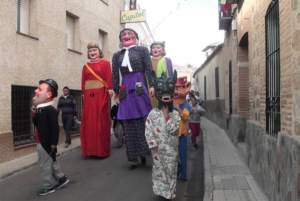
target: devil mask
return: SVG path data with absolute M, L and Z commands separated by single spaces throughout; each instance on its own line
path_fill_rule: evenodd
M 163 106 L 165 107 L 167 106 L 169 110 L 169 112 L 172 112 L 173 110 L 173 101 L 175 94 L 175 85 L 177 78 L 177 72 L 175 69 L 173 77 L 168 77 L 166 73 L 164 71 L 161 75 L 161 77 L 157 78 L 155 71 L 152 71 L 152 75 L 154 86 L 155 91 L 155 95 L 158 101 L 158 109 L 160 109 L 160 111 Z

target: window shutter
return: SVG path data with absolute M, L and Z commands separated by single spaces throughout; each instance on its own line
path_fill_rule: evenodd
M 31 0 L 21 0 L 20 15 L 20 32 L 26 34 L 30 35 L 29 34 L 29 29 L 30 23 L 29 25 L 30 19 L 29 21 L 30 16 L 29 1 Z
M 99 30 L 99 46 L 102 51 L 103 49 L 103 35 Z
M 66 28 L 67 36 L 67 43 L 68 49 L 73 49 L 74 35 L 74 19 L 72 17 L 68 16 L 66 18 L 66 26 L 67 30 Z

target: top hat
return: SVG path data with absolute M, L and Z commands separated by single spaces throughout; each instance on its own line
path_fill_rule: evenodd
M 183 77 L 179 77 L 176 82 L 175 85 L 176 86 L 180 86 L 178 87 L 185 86 L 186 86 L 187 82 L 187 77 L 185 76 Z
M 51 79 L 47 79 L 45 80 L 41 80 L 40 79 L 39 84 L 46 83 L 53 87 L 54 91 L 54 97 L 57 97 L 58 91 L 58 85 L 55 80 Z

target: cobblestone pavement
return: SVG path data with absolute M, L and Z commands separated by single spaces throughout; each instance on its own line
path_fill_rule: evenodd
M 225 131 L 215 124 L 207 119 L 202 117 L 201 122 L 201 128 L 203 129 L 204 149 L 205 177 L 205 190 L 204 201 L 269 201 L 262 190 L 255 181 L 248 167 L 237 149 L 229 139 Z

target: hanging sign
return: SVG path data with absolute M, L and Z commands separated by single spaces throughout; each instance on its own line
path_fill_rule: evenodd
M 121 24 L 124 23 L 128 23 L 141 22 L 145 22 L 146 20 L 146 10 L 128 10 L 126 11 L 121 11 Z

